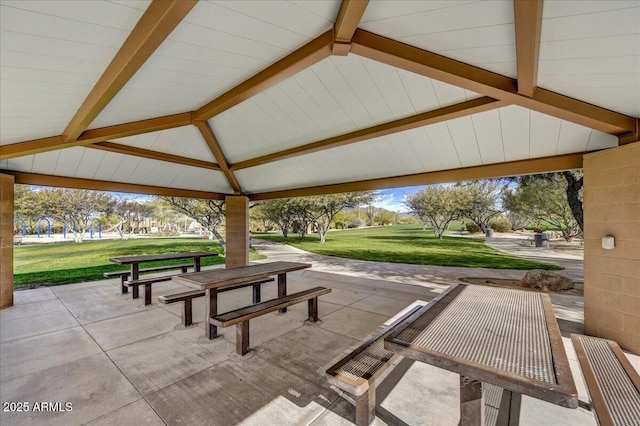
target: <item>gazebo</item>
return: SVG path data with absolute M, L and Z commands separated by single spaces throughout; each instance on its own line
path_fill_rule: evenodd
M 272 198 L 386 188 L 576 169 L 584 169 L 585 263 L 585 329 L 588 334 L 617 340 L 623 348 L 640 354 L 640 1 L 507 0 L 501 1 L 199 1 L 195 0 L 77 1 L 0 1 L 1 76 L 0 171 L 1 204 L 0 307 L 13 305 L 13 187 L 15 183 L 227 200 L 228 267 L 248 263 L 248 202 Z M 600 240 L 613 235 L 616 249 L 604 250 Z

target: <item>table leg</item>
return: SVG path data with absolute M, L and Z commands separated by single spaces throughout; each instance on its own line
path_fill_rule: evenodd
M 132 263 L 131 266 L 131 280 L 138 280 L 139 278 L 139 264 L 137 263 Z M 138 287 L 137 285 L 132 287 L 132 299 L 137 299 L 139 296 L 139 285 Z
M 217 338 L 217 327 L 211 323 L 211 318 L 217 316 L 217 289 L 213 288 L 214 289 L 206 289 L 205 300 L 205 311 L 206 315 L 205 322 L 205 335 L 209 340 Z
M 460 426 L 484 426 L 484 404 L 482 398 L 482 382 L 460 375 Z
M 278 297 L 286 296 L 287 292 L 287 282 L 286 273 L 281 273 L 283 274 L 278 274 L 277 278 L 278 286 Z M 284 308 L 278 311 L 281 313 L 285 313 L 287 312 L 287 308 Z
M 195 272 L 199 272 L 201 269 L 201 259 L 199 258 L 194 258 L 194 270 Z
M 522 394 L 503 389 L 498 416 L 496 422 L 496 426 L 519 426 L 521 400 Z

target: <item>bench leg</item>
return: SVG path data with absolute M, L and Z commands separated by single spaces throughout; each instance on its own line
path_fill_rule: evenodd
M 376 394 L 375 385 L 371 384 L 368 390 L 363 394 L 361 396 L 355 397 L 356 415 L 356 426 L 369 426 L 375 419 Z
M 137 285 L 133 286 L 132 287 L 132 299 L 136 299 L 139 298 L 139 286 Z
M 188 271 L 188 267 L 182 267 L 181 270 L 182 273 L 187 273 Z
M 242 356 L 249 352 L 249 320 L 236 324 L 236 351 L 238 355 Z
M 522 394 L 503 389 L 503 390 L 496 426 L 519 426 L 521 400 Z
M 277 278 L 278 296 L 279 297 L 285 296 L 287 292 L 287 278 L 286 273 L 281 273 L 283 274 L 278 274 Z M 284 308 L 277 311 L 281 313 L 285 313 L 287 312 L 287 308 Z
M 261 300 L 261 286 L 260 284 L 257 284 L 253 285 L 253 303 L 255 304 L 260 302 Z
M 152 289 L 151 283 L 147 283 L 149 284 L 144 284 L 144 289 L 145 287 L 144 294 L 144 305 L 150 305 L 151 303 L 151 287 Z
M 217 338 L 217 326 L 211 323 L 211 318 L 217 316 L 217 289 L 213 288 L 214 289 L 207 289 L 205 296 L 205 311 L 207 315 L 205 319 L 205 337 L 211 340 Z
M 128 276 L 124 275 L 122 275 L 121 278 L 121 294 L 127 294 L 128 292 L 128 288 L 129 287 L 125 286 L 124 282 L 127 280 Z
M 308 321 L 310 322 L 314 322 L 318 321 L 318 299 L 319 298 L 315 297 L 313 298 L 308 300 Z
M 192 325 L 192 299 L 188 299 L 184 301 L 182 313 L 182 322 L 185 327 Z
M 482 382 L 460 375 L 460 426 L 484 426 L 484 404 L 482 400 Z

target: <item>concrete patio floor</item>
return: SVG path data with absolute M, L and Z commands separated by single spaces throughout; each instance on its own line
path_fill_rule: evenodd
M 306 304 L 297 304 L 285 314 L 270 314 L 251 320 L 251 351 L 245 358 L 235 355 L 235 328 L 220 329 L 221 337 L 210 342 L 203 337 L 204 300 L 194 300 L 194 326 L 186 329 L 180 325 L 180 305 L 157 305 L 157 296 L 184 289 L 171 282 L 154 284 L 153 305 L 143 306 L 143 299 L 131 300 L 130 295 L 120 295 L 118 279 L 15 292 L 15 306 L 0 311 L 0 401 L 30 403 L 30 412 L 0 412 L 1 425 L 143 425 L 237 425 L 348 425 L 355 420 L 355 408 L 328 385 L 323 371 L 377 330 L 394 315 L 417 300 L 427 302 L 456 280 L 444 273 L 436 280 L 410 267 L 415 275 L 389 271 L 390 276 L 379 280 L 376 267 L 369 274 L 359 261 L 350 274 L 345 262 L 332 273 L 325 263 L 315 263 L 312 269 L 289 274 L 289 292 L 321 285 L 333 288 L 333 292 L 319 299 L 320 324 L 305 324 Z M 377 425 L 456 425 L 458 421 L 458 375 L 425 364 L 401 360 L 378 389 Z M 567 409 L 524 396 L 521 425 L 595 425 L 593 414 L 583 408 Z M 586 397 L 568 333 L 582 331 L 582 297 L 553 295 L 553 302 L 582 402 Z M 246 305 L 251 299 L 249 288 L 220 295 L 222 311 Z M 34 403 L 43 403 L 71 403 L 71 410 L 52 412 L 34 411 Z M 269 261 L 285 259 L 298 260 L 293 253 L 270 253 Z M 263 288 L 263 299 L 276 296 L 273 283 Z M 640 367 L 639 357 L 629 356 L 636 368 Z

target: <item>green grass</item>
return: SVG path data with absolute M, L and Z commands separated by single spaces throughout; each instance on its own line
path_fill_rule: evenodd
M 109 262 L 109 257 L 116 257 L 190 251 L 208 251 L 221 254 L 222 250 L 218 242 L 208 240 L 191 238 L 152 238 L 148 239 L 110 240 L 84 242 L 79 244 L 70 242 L 49 244 L 19 246 L 14 248 L 14 287 L 19 288 L 31 288 L 88 281 L 101 280 L 104 272 L 126 270 L 126 267 Z M 224 263 L 225 258 L 220 255 L 201 259 L 201 265 L 205 266 Z M 174 263 L 184 263 L 184 260 L 147 263 L 143 267 L 166 265 Z M 250 260 L 265 258 L 252 250 L 250 254 Z
M 426 265 L 525 270 L 536 269 L 557 270 L 562 268 L 552 265 L 527 260 L 508 255 L 485 245 L 482 239 L 446 237 L 442 240 L 436 239 L 431 231 L 423 231 L 419 225 L 396 225 L 398 226 L 367 228 L 330 232 L 324 245 L 320 244 L 316 234 L 310 235 L 304 240 L 300 240 L 296 234 L 292 234 L 286 239 L 280 235 L 270 234 L 253 234 L 254 238 L 260 238 L 283 243 L 314 253 L 337 257 L 361 260 Z

